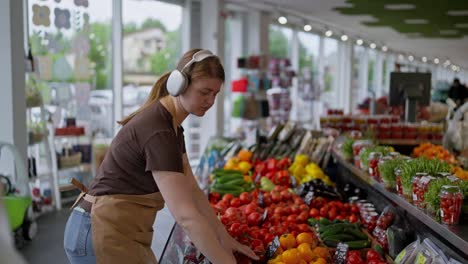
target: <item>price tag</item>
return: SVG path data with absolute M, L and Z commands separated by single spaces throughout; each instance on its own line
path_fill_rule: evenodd
M 270 260 L 275 254 L 279 248 L 280 247 L 280 243 L 279 238 L 280 237 L 276 236 L 275 237 L 272 241 L 270 245 L 267 247 L 265 255 L 266 259 L 266 260 Z
M 291 175 L 290 178 L 292 188 L 295 188 L 297 185 L 297 181 L 295 177 Z
M 305 185 L 303 184 L 301 184 L 295 188 L 295 190 L 296 194 L 302 197 L 304 195 Z
M 262 192 L 259 192 L 258 197 L 258 203 L 260 207 L 264 208 L 264 196 Z
M 265 209 L 263 214 L 262 217 L 261 223 L 263 224 L 263 223 L 266 219 L 268 216 L 268 209 Z
M 335 264 L 344 264 L 346 261 L 346 257 L 348 250 L 348 245 L 340 242 L 341 243 L 338 243 L 335 254 Z
M 308 192 L 304 198 L 304 202 L 309 206 L 310 206 L 311 202 L 315 196 L 315 193 L 313 191 L 309 191 L 311 192 Z
M 258 173 L 255 178 L 255 182 L 258 183 L 259 182 L 261 178 L 261 174 L 259 173 Z

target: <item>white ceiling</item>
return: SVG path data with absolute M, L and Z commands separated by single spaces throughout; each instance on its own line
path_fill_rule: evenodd
M 361 36 L 369 41 L 375 41 L 381 45 L 385 44 L 392 50 L 401 52 L 405 52 L 419 58 L 425 56 L 431 59 L 437 57 L 443 62 L 448 58 L 453 63 L 465 69 L 468 69 L 468 36 L 461 39 L 438 39 L 416 38 L 409 38 L 401 34 L 389 27 L 368 27 L 361 24 L 362 21 L 368 21 L 374 18 L 370 16 L 345 16 L 333 10 L 333 7 L 346 6 L 345 0 L 270 0 L 266 1 L 254 0 L 228 0 L 229 2 L 269 10 L 278 8 L 294 14 L 309 18 L 313 21 L 318 21 L 329 25 L 335 30 L 341 30 L 351 36 Z

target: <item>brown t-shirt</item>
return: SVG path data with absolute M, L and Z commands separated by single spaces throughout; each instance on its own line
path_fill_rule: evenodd
M 185 152 L 185 143 L 183 133 L 183 128 L 179 126 L 177 134 L 175 133 L 172 116 L 166 108 L 159 102 L 145 109 L 134 117 L 125 125 L 121 129 L 113 140 L 109 149 L 99 169 L 96 177 L 90 187 L 88 194 L 96 196 L 118 194 L 140 195 L 153 193 L 159 191 L 152 175 L 151 171 L 155 170 L 160 171 L 170 171 L 183 173 L 183 163 L 182 156 Z

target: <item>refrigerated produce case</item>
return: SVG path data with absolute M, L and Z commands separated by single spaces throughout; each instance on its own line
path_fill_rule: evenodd
M 429 238 L 447 255 L 464 263 L 468 262 L 468 222 L 464 221 L 460 221 L 458 225 L 447 226 L 440 223 L 436 219 L 403 198 L 396 193 L 388 191 L 383 184 L 374 179 L 366 172 L 358 168 L 350 161 L 344 157 L 338 147 L 346 138 L 340 137 L 335 141 L 335 145 L 332 151 L 333 160 L 330 166 L 336 171 L 334 180 L 338 186 L 343 186 L 348 183 L 351 183 L 367 193 L 367 199 L 377 206 L 380 211 L 387 205 L 393 205 L 397 210 L 399 216 L 406 219 L 412 232 L 412 241 L 417 238 Z
M 468 259 L 468 226 L 466 222 L 462 222 L 458 225 L 448 227 L 443 225 L 396 194 L 388 191 L 383 186 L 343 157 L 337 146 L 341 144 L 344 139 L 340 137 L 330 149 L 332 158 L 328 164 L 327 173 L 337 185 L 338 189 L 344 190 L 346 184 L 351 184 L 360 189 L 359 195 L 366 198 L 368 202 L 373 204 L 378 212 L 383 212 L 389 204 L 395 208 L 397 216 L 405 220 L 406 224 L 404 232 L 407 237 L 404 245 L 399 245 L 401 249 L 418 238 L 421 239 L 428 238 L 448 256 L 465 264 Z M 161 255 L 160 262 L 172 264 L 181 263 L 209 263 L 193 244 L 180 226 L 175 223 Z M 222 165 L 222 159 L 233 155 L 241 147 L 242 143 L 231 139 L 217 138 L 210 141 L 196 170 L 197 179 L 204 190 L 208 192 L 208 177 L 212 170 Z M 391 258 L 387 255 L 387 263 L 391 263 L 399 251 L 392 253 Z M 378 238 L 376 237 L 371 239 L 374 245 Z

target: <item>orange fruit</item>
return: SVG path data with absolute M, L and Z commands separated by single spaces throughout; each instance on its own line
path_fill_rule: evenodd
M 324 258 L 319 258 L 313 263 L 316 264 L 327 264 L 327 260 Z
M 308 264 L 305 260 L 301 259 L 299 260 L 299 264 Z
M 300 258 L 299 254 L 297 249 L 289 249 L 282 253 L 282 261 L 286 264 L 299 264 Z
M 303 232 L 304 233 L 300 233 L 296 238 L 296 241 L 298 245 L 304 243 L 308 243 L 312 245 L 315 243 L 315 240 L 312 234 L 311 233 L 307 233 Z
M 243 149 L 239 151 L 237 157 L 242 161 L 250 161 L 251 157 L 252 159 L 253 154 L 252 152 L 244 149 Z
M 311 247 L 312 246 L 308 243 L 302 243 L 297 247 L 298 253 L 299 251 L 299 256 L 304 260 L 308 262 L 312 260 L 313 258 L 313 253 Z
M 291 234 L 282 234 L 280 238 L 280 244 L 282 248 L 286 250 L 286 249 L 290 249 L 296 247 L 296 241 L 295 237 Z
M 327 259 L 329 256 L 329 252 L 327 248 L 323 247 L 317 247 L 312 250 L 312 253 L 315 258 L 316 257 Z

